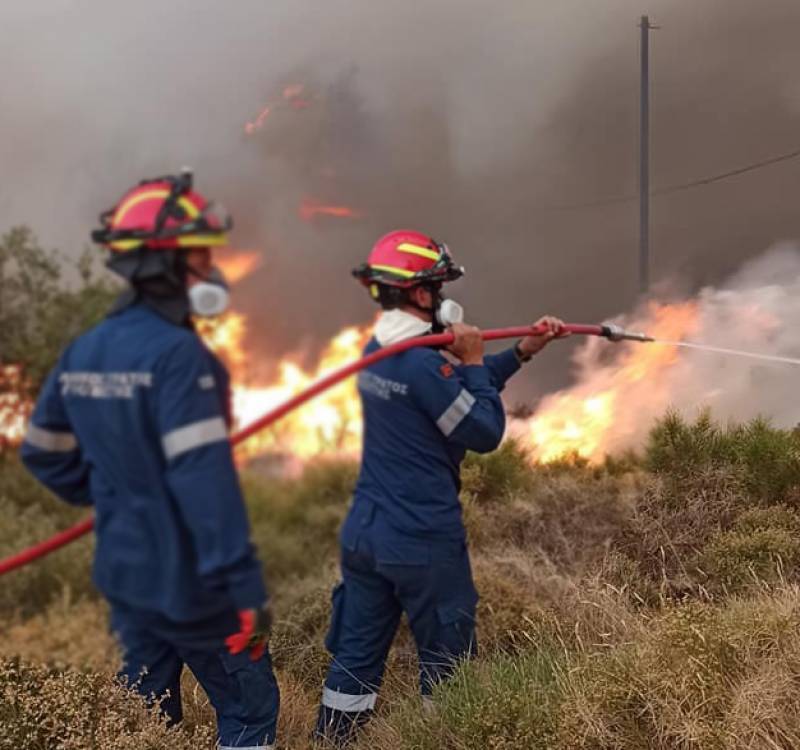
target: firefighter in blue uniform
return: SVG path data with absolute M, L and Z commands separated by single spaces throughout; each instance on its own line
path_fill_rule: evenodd
M 464 270 L 454 265 L 446 247 L 420 232 L 398 231 L 379 239 L 366 263 L 354 272 L 384 309 L 365 354 L 398 341 L 449 327 L 456 336 L 449 350 L 459 361 L 455 364 L 435 349 L 416 348 L 364 369 L 358 380 L 364 420 L 364 442 L 361 469 L 350 510 L 341 531 L 342 581 L 334 588 L 331 622 L 326 644 L 333 657 L 325 680 L 315 737 L 338 746 L 348 743 L 373 710 L 384 671 L 385 661 L 403 611 L 406 615 L 419 653 L 421 696 L 428 698 L 435 684 L 450 674 L 456 661 L 474 655 L 476 647 L 474 621 L 478 596 L 472 578 L 459 499 L 461 463 L 467 450 L 488 453 L 499 445 L 505 428 L 504 410 L 499 394 L 508 379 L 552 338 L 562 335 L 561 320 L 542 318 L 548 333 L 523 339 L 515 347 L 494 356 L 484 356 L 480 331 L 460 322 L 463 313 L 457 303 L 442 298 L 441 284 L 459 278 Z
M 70 504 L 95 506 L 97 544 L 92 577 L 111 605 L 111 623 L 123 649 L 124 665 L 120 676 L 149 700 L 156 699 L 172 724 L 181 720 L 180 675 L 185 664 L 195 674 L 217 712 L 220 747 L 268 748 L 274 743 L 280 696 L 266 647 L 270 618 L 260 564 L 249 541 L 248 522 L 229 443 L 229 380 L 223 365 L 205 347 L 192 326 L 190 315 L 217 315 L 228 304 L 224 278 L 211 262 L 211 247 L 224 245 L 231 221 L 193 189 L 190 171 L 142 182 L 101 218 L 103 225 L 92 237 L 110 249 L 109 267 L 127 280 L 130 286 L 106 320 L 68 345 L 42 389 L 21 452 L 25 464 L 40 481 Z

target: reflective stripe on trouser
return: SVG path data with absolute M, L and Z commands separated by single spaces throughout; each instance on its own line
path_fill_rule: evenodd
M 432 562 L 418 565 L 380 563 L 376 558 L 382 557 L 380 550 L 342 551 L 342 568 L 343 582 L 334 589 L 331 622 L 326 645 L 333 657 L 327 674 L 317 732 L 324 732 L 327 724 L 352 720 L 360 711 L 347 708 L 370 704 L 366 711 L 370 712 L 383 677 L 386 658 L 403 611 L 407 611 L 410 626 L 416 642 L 420 663 L 420 684 L 423 695 L 429 695 L 434 684 L 450 675 L 459 659 L 473 656 L 476 650 L 474 620 L 477 596 L 472 579 L 467 550 L 462 542 L 442 542 L 432 554 Z
M 360 694 L 348 694 L 325 687 L 322 694 L 321 705 L 317 724 L 316 735 L 338 745 L 343 745 L 353 738 L 359 726 L 363 725 L 370 717 L 374 709 L 377 697 L 377 693 L 371 692 Z

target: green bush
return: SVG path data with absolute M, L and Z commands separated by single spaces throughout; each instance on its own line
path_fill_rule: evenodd
M 749 586 L 777 582 L 787 577 L 796 578 L 800 564 L 800 517 L 790 508 L 783 506 L 776 506 L 768 508 L 757 508 L 743 513 L 736 520 L 732 529 L 715 534 L 704 549 L 702 567 L 730 591 L 740 591 Z
M 86 509 L 76 509 L 56 498 L 29 474 L 15 454 L 0 454 L 0 516 L 7 520 L 0 525 L 0 559 L 17 553 L 63 530 L 87 515 Z M 42 611 L 67 590 L 73 599 L 95 595 L 90 571 L 93 548 L 93 536 L 89 535 L 46 557 L 4 576 L 0 585 L 0 611 L 28 616 Z
M 799 580 L 798 551 L 793 539 L 798 529 L 796 504 L 800 485 L 800 439 L 795 432 L 776 429 L 760 418 L 742 425 L 719 426 L 706 411 L 692 424 L 671 413 L 654 426 L 647 448 L 645 461 L 653 477 L 637 502 L 630 524 L 619 531 L 618 550 L 633 560 L 663 595 L 674 596 L 718 594 L 728 589 L 737 590 L 755 582 L 773 582 L 786 575 L 787 580 Z
M 507 440 L 494 452 L 487 454 L 468 453 L 462 468 L 462 499 L 465 503 L 481 505 L 505 501 L 531 484 L 533 473 L 530 455 L 517 441 Z
M 782 502 L 800 485 L 800 437 L 796 432 L 772 428 L 766 420 L 756 419 L 742 425 L 731 425 L 725 428 L 714 422 L 709 411 L 704 411 L 694 423 L 688 423 L 675 413 L 671 413 L 657 423 L 651 433 L 646 452 L 646 466 L 655 473 L 668 478 L 679 492 L 682 483 L 691 482 L 695 474 L 723 468 L 734 472 L 751 498 L 769 503 Z
M 298 479 L 265 479 L 246 473 L 243 480 L 253 532 L 253 537 L 265 566 L 267 579 L 276 587 L 291 586 L 297 578 L 323 574 L 332 566 L 337 558 L 338 530 L 347 510 L 355 482 L 357 466 L 350 461 L 321 461 L 308 467 Z
M 449 682 L 436 687 L 432 711 L 420 711 L 418 698 L 410 698 L 393 708 L 386 722 L 375 727 L 375 737 L 365 740 L 364 746 L 385 748 L 392 747 L 419 750 L 520 750 L 551 750 L 554 742 L 556 709 L 560 697 L 557 677 L 563 659 L 555 649 L 542 648 L 516 657 L 500 655 L 481 661 L 463 664 Z
M 88 251 L 76 262 L 70 262 L 57 252 L 44 250 L 39 244 L 31 230 L 25 227 L 15 227 L 0 238 L 0 365 L 21 365 L 24 373 L 22 396 L 31 397 L 36 394 L 42 381 L 66 344 L 96 322 L 105 314 L 118 290 L 108 277 L 98 277 L 93 256 Z M 0 381 L 0 394 L 9 385 Z M 74 281 L 66 280 L 69 275 L 76 276 Z

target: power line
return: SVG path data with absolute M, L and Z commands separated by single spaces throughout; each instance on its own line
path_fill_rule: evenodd
M 657 196 L 671 194 L 710 184 L 786 161 L 800 157 L 800 149 L 720 173 L 690 181 L 656 188 L 649 192 L 649 196 Z M 623 196 L 611 197 L 588 202 L 558 206 L 551 206 L 551 210 L 561 210 L 566 211 L 587 209 L 632 202 L 637 200 L 639 196 L 635 193 Z

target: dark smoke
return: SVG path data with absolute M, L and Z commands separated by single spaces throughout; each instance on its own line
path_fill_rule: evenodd
M 99 0 L 58 0 L 40 6 L 8 0 L 1 7 L 0 228 L 29 222 L 47 244 L 78 253 L 99 211 L 110 206 L 133 181 L 192 164 L 202 190 L 228 204 L 237 219 L 236 246 L 264 251 L 262 270 L 241 284 L 237 298 L 272 351 L 319 344 L 346 323 L 368 320 L 374 309 L 348 274 L 378 234 L 398 226 L 417 226 L 448 242 L 468 270 L 468 278 L 452 289 L 477 324 L 519 323 L 549 311 L 575 321 L 593 321 L 631 307 L 636 300 L 637 203 L 580 208 L 570 206 L 637 192 L 638 18 L 645 11 L 663 28 L 653 33 L 653 183 L 658 186 L 698 178 L 800 147 L 800 49 L 796 42 L 800 4 L 789 0 L 660 0 L 645 8 L 631 0 L 490 3 L 478 0 L 429 0 L 425 3 L 378 3 L 373 0 L 255 0 L 104 3 Z M 654 277 L 678 279 L 690 290 L 714 283 L 779 239 L 797 237 L 800 229 L 800 166 L 799 159 L 713 185 L 653 200 Z M 514 393 L 541 392 L 564 382 L 568 345 L 536 366 Z M 279 107 L 252 137 L 242 128 L 289 83 L 305 83 L 310 107 Z M 307 224 L 297 214 L 303 196 L 356 208 L 366 216 L 360 221 L 324 217 Z

